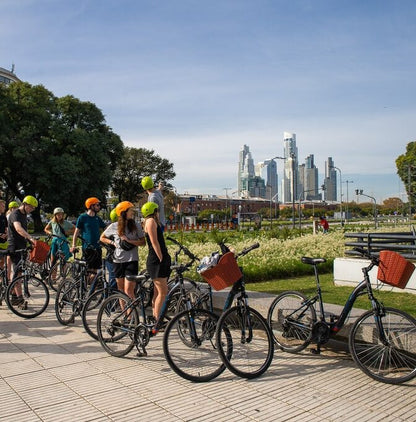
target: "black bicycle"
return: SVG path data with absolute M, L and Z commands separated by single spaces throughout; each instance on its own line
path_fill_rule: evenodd
M 366 294 L 373 308 L 362 314 L 353 325 L 349 334 L 349 349 L 354 360 L 363 372 L 374 379 L 385 383 L 398 384 L 410 380 L 416 376 L 416 320 L 411 316 L 400 310 L 383 306 L 374 295 L 370 280 L 369 273 L 373 267 L 380 264 L 379 258 L 360 248 L 354 250 L 370 260 L 370 264 L 362 269 L 365 278 L 355 288 L 350 295 L 340 315 L 330 315 L 328 319 L 324 307 L 317 266 L 321 263 L 325 262 L 325 258 L 313 258 L 305 257 L 301 259 L 303 263 L 313 266 L 317 288 L 315 297 L 307 297 L 301 292 L 287 291 L 277 296 L 271 305 L 268 312 L 268 322 L 272 329 L 274 339 L 278 347 L 287 352 L 295 353 L 303 350 L 312 342 L 317 343 L 317 348 L 312 350 L 315 354 L 320 354 L 320 346 L 328 342 L 344 325 L 357 297 Z M 317 317 L 316 302 L 318 304 L 319 320 Z
M 12 312 L 22 318 L 34 318 L 42 314 L 48 306 L 50 297 L 48 288 L 42 279 L 34 275 L 29 260 L 29 251 L 33 248 L 30 244 L 27 248 L 16 250 L 15 253 L 20 255 L 20 259 L 15 268 L 13 279 L 9 284 L 7 281 L 7 264 L 2 271 L 2 289 L 7 305 Z
M 208 310 L 197 308 L 189 302 L 188 309 L 176 315 L 166 328 L 163 343 L 165 357 L 174 372 L 186 379 L 197 382 L 208 381 L 219 375 L 227 368 L 236 375 L 246 378 L 254 378 L 259 376 L 267 370 L 273 360 L 274 346 L 271 331 L 266 321 L 259 312 L 249 306 L 243 274 L 235 261 L 260 246 L 256 243 L 235 255 L 223 244 L 220 244 L 223 255 L 217 266 L 212 269 L 211 273 L 205 272 L 200 274 L 218 290 L 228 285 L 233 286 L 228 295 L 225 303 L 224 310 L 220 318 Z M 219 280 L 225 284 L 218 285 L 214 284 Z M 235 298 L 236 305 L 231 307 Z

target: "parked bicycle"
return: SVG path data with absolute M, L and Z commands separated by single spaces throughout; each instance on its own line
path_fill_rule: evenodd
M 50 297 L 48 288 L 42 279 L 34 275 L 28 260 L 29 252 L 32 248 L 31 244 L 27 248 L 16 250 L 15 253 L 20 255 L 20 259 L 18 263 L 15 267 L 14 275 L 10 284 L 7 279 L 7 263 L 1 272 L 2 282 L 2 293 L 9 308 L 13 313 L 23 318 L 35 318 L 44 312 L 48 306 Z M 8 251 L 2 251 L 2 255 L 7 255 Z
M 98 337 L 103 348 L 111 355 L 119 357 L 124 356 L 136 346 L 139 356 L 147 355 L 146 348 L 151 338 L 164 328 L 172 308 L 172 303 L 178 304 L 178 292 L 180 297 L 189 297 L 187 286 L 188 282 L 183 275 L 193 264 L 198 259 L 185 246 L 177 242 L 179 248 L 175 255 L 175 262 L 178 262 L 178 256 L 182 251 L 189 258 L 188 262 L 175 265 L 171 268 L 175 271 L 173 285 L 168 292 L 159 317 L 156 322 L 150 312 L 146 312 L 146 278 L 142 276 L 128 276 L 129 279 L 136 281 L 138 287 L 136 299 L 133 300 L 123 293 L 119 292 L 105 299 L 99 310 L 97 318 L 97 327 Z M 195 282 L 191 280 L 190 285 L 196 286 Z
M 373 309 L 362 314 L 354 323 L 349 334 L 349 347 L 351 355 L 356 363 L 363 372 L 374 379 L 385 383 L 398 384 L 410 380 L 416 376 L 416 320 L 411 316 L 400 310 L 384 306 L 374 295 L 370 280 L 369 273 L 373 267 L 381 264 L 380 259 L 361 248 L 355 248 L 356 252 L 370 260 L 370 264 L 362 269 L 365 278 L 354 289 L 345 304 L 339 316 L 331 315 L 328 320 L 322 296 L 317 267 L 320 263 L 326 262 L 324 258 L 314 258 L 304 257 L 300 260 L 305 264 L 313 266 L 316 283 L 316 295 L 312 297 L 306 297 L 303 293 L 294 291 L 287 291 L 277 296 L 271 305 L 268 312 L 268 322 L 272 329 L 274 339 L 277 345 L 284 351 L 294 353 L 304 350 L 312 341 L 318 345 L 312 352 L 319 354 L 321 345 L 327 343 L 344 325 L 357 297 L 367 295 Z M 314 309 L 317 303 L 319 309 Z
M 217 266 L 200 274 L 218 291 L 228 286 L 233 285 L 226 299 L 223 312 L 221 318 L 207 310 L 198 308 L 189 304 L 187 310 L 176 315 L 170 322 L 165 331 L 163 342 L 165 356 L 170 366 L 176 373 L 184 378 L 195 382 L 208 381 L 219 375 L 227 368 L 236 375 L 246 378 L 256 378 L 266 371 L 272 362 L 274 351 L 274 345 L 270 328 L 261 314 L 248 305 L 248 297 L 245 290 L 244 276 L 237 264 L 237 259 L 259 247 L 258 242 L 235 255 L 223 244 L 220 244 L 223 254 Z M 235 298 L 237 304 L 232 307 Z

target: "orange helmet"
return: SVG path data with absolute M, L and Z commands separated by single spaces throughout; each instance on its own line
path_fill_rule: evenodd
M 98 198 L 94 197 L 90 197 L 85 201 L 85 205 L 86 209 L 90 209 L 91 206 L 95 204 L 100 204 L 101 202 Z
M 120 216 L 122 212 L 126 211 L 130 208 L 134 207 L 134 204 L 128 201 L 122 201 L 115 208 L 117 216 Z

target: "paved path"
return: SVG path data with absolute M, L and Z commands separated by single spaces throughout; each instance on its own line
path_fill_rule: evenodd
M 57 323 L 51 305 L 45 314 L 33 320 L 23 320 L 10 313 L 4 305 L 0 309 L 0 421 L 228 421 L 395 421 L 416 421 L 416 407 L 415 402 L 416 382 L 403 386 L 394 386 L 378 383 L 365 376 L 354 364 L 343 350 L 324 349 L 322 356 L 315 356 L 307 352 L 297 355 L 276 352 L 274 360 L 268 372 L 259 379 L 247 381 L 225 371 L 218 379 L 202 384 L 189 383 L 172 372 L 165 361 L 161 346 L 161 336 L 154 337 L 149 345 L 147 358 L 137 358 L 133 351 L 125 358 L 115 358 L 107 355 L 100 346 L 85 333 L 79 318 L 71 327 L 62 327 Z

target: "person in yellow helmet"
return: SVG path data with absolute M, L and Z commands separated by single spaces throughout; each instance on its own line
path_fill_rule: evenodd
M 34 244 L 35 240 L 33 238 L 28 232 L 27 226 L 28 222 L 27 216 L 37 208 L 38 202 L 34 196 L 28 195 L 23 199 L 22 204 L 9 215 L 8 224 L 8 250 L 10 254 L 10 258 L 12 265 L 11 278 L 15 277 L 16 267 L 21 258 L 21 254 L 15 251 L 26 248 L 27 243 L 28 241 Z M 24 305 L 25 301 L 22 295 L 22 289 L 20 284 L 16 284 L 15 290 L 12 294 L 12 305 Z
M 138 247 L 145 245 L 145 240 L 141 225 L 136 224 L 134 217 L 135 217 L 134 204 L 129 201 L 122 201 L 117 205 L 115 209 L 118 220 L 107 227 L 100 237 L 101 242 L 115 247 L 113 258 L 113 269 L 116 280 L 118 290 L 123 291 L 134 300 L 136 283 L 127 279 L 127 275 L 138 275 L 139 264 Z
M 142 214 L 145 219 L 144 226 L 144 230 L 149 251 L 146 266 L 148 272 L 154 283 L 154 293 L 152 302 L 153 310 L 153 317 L 157 320 L 160 315 L 160 312 L 168 290 L 167 281 L 171 271 L 171 259 L 166 246 L 158 215 L 158 205 L 153 202 L 146 202 L 141 209 Z
M 152 179 L 150 176 L 147 176 L 142 179 L 141 184 L 143 188 L 148 194 L 148 202 L 153 202 L 158 205 L 158 209 L 159 223 L 163 232 L 166 225 L 166 221 L 164 209 L 164 200 L 162 192 L 163 188 L 163 184 L 164 183 L 160 182 L 157 189 L 156 188 Z
M 6 208 L 6 204 L 4 200 L 0 200 L 0 249 L 7 249 L 7 219 L 5 214 Z M 3 267 L 2 262 L 2 258 L 0 258 L 0 265 L 2 269 Z

